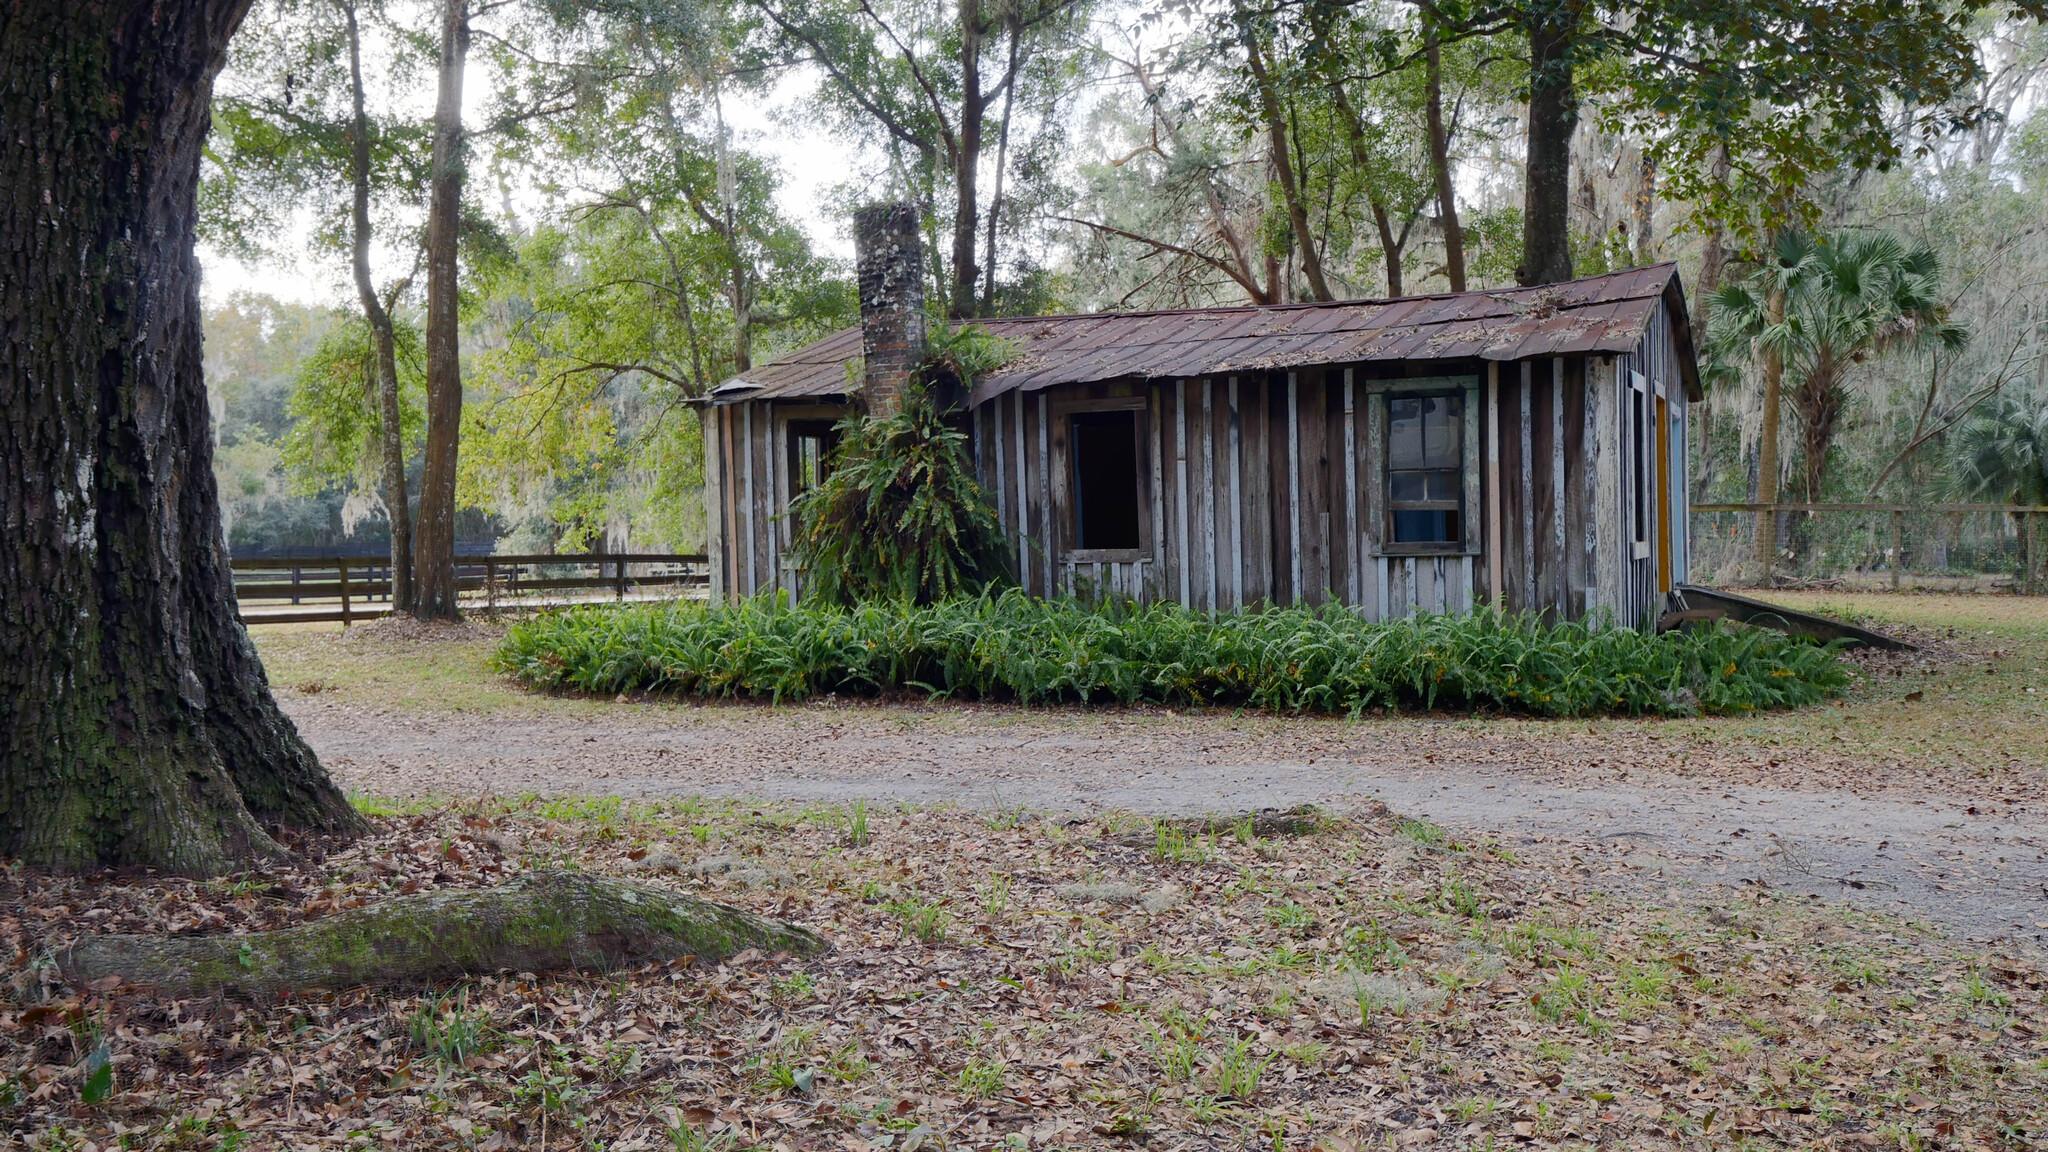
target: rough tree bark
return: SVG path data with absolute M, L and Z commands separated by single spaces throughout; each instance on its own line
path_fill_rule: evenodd
M 32 865 L 74 869 L 133 864 L 203 875 L 281 853 L 273 829 L 356 831 L 361 822 L 275 704 L 256 653 L 238 619 L 212 467 L 211 431 L 201 368 L 199 272 L 194 251 L 195 193 L 213 79 L 248 0 L 19 0 L 0 8 L 0 852 Z
M 414 988 L 503 971 L 609 970 L 690 956 L 716 963 L 749 948 L 811 956 L 831 947 L 821 936 L 800 927 L 759 917 L 737 908 L 645 885 L 551 869 L 483 890 L 447 890 L 402 897 L 277 931 L 199 936 L 113 935 L 83 937 L 57 959 L 67 978 L 80 983 L 116 976 L 178 998 L 228 992 L 267 996 L 307 990 L 369 986 Z
M 462 381 L 459 355 L 458 240 L 465 157 L 462 118 L 463 71 L 470 35 L 466 0 L 443 0 L 441 52 L 431 160 L 427 246 L 427 426 L 414 563 L 414 612 L 420 619 L 460 619 L 454 557 L 456 472 L 462 402 Z
M 1516 279 L 1526 286 L 1571 280 L 1573 273 L 1568 230 L 1570 146 L 1579 115 L 1574 76 L 1574 50 L 1582 9 L 1579 0 L 1530 6 L 1530 93 L 1528 105 L 1523 252 Z
M 1783 355 L 1779 345 L 1771 344 L 1765 348 L 1763 409 L 1758 462 L 1757 502 L 1769 504 L 1777 502 L 1779 474 L 1779 432 L 1781 420 Z M 1768 585 L 1777 554 L 1778 515 L 1775 511 L 1758 512 L 1754 541 L 1759 580 Z M 1774 328 L 1783 325 L 1786 305 L 1784 289 L 1774 285 L 1767 299 L 1768 322 Z
M 390 529 L 391 599 L 395 611 L 413 610 L 411 518 L 407 492 L 392 318 L 375 291 L 369 258 L 373 230 L 370 215 L 371 144 L 360 62 L 360 36 L 355 3 L 344 4 L 352 96 L 353 272 L 358 295 L 374 340 L 385 495 Z
M 1268 136 L 1270 162 L 1281 188 L 1284 204 L 1312 300 L 1328 301 L 1334 298 L 1328 287 L 1289 150 L 1286 121 L 1277 91 L 1265 62 L 1264 51 L 1257 32 L 1248 19 L 1240 19 L 1241 42 L 1246 52 L 1248 67 L 1252 74 Z
M 1402 260 L 1412 215 L 1399 233 L 1395 232 L 1386 201 L 1368 175 L 1368 197 L 1380 243 L 1389 297 L 1401 297 L 1404 291 Z M 1332 78 L 1329 84 L 1330 92 L 1345 132 L 1354 166 L 1362 173 L 1372 173 L 1375 166 L 1366 140 L 1364 120 L 1349 99 L 1348 90 L 1340 78 Z M 1462 260 L 1459 265 L 1459 290 L 1462 290 Z
M 978 179 L 988 99 L 982 88 L 980 58 L 987 31 L 979 0 L 959 0 L 958 20 L 960 41 L 961 100 L 959 132 L 954 161 L 956 204 L 952 246 L 952 282 L 948 296 L 948 314 L 951 319 L 969 319 L 975 315 L 979 276 Z
M 1431 164 L 1436 191 L 1439 220 L 1445 247 L 1445 269 L 1451 292 L 1463 292 L 1467 289 L 1463 234 L 1457 211 L 1455 192 L 1449 156 L 1449 140 L 1443 118 L 1442 75 L 1438 38 L 1433 23 L 1425 33 L 1426 91 L 1425 105 Z

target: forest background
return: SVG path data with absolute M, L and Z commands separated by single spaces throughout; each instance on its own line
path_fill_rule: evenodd
M 1823 418 L 1787 399 L 1776 471 L 1785 499 L 1920 502 L 1967 498 L 2048 501 L 2048 492 L 1985 489 L 1968 458 L 1993 416 L 2048 476 L 2048 33 L 2023 11 L 1905 5 L 1920 22 L 1841 5 L 1840 27 L 1802 30 L 1873 51 L 1771 50 L 1715 24 L 1745 5 L 1296 3 L 1073 0 L 621 2 L 617 0 L 454 0 L 468 35 L 459 257 L 462 408 L 457 533 L 462 551 L 698 550 L 704 542 L 696 397 L 734 372 L 855 321 L 845 223 L 857 203 L 907 197 L 924 208 L 933 300 L 954 318 L 1396 295 L 1510 285 L 1527 276 L 1526 212 L 1561 211 L 1574 275 L 1676 259 L 1715 361 L 1707 403 L 1693 408 L 1694 501 L 1757 499 L 1764 411 L 1759 349 L 1711 310 L 1715 290 L 1754 281 L 1776 231 L 1886 239 L 1937 257 L 1927 313 L 1959 338 L 1870 340 L 1840 365 Z M 202 198 L 210 277 L 244 287 L 208 292 L 206 357 L 231 545 L 236 553 L 383 552 L 388 542 L 374 330 L 364 285 L 391 322 L 400 445 L 416 507 L 425 430 L 427 229 L 435 90 L 449 5 L 367 0 L 258 0 L 220 80 Z M 1531 148 L 1568 149 L 1564 204 L 1530 198 Z

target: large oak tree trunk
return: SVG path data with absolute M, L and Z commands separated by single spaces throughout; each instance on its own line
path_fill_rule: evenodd
M 374 342 L 385 496 L 390 531 L 391 601 L 395 611 L 410 611 L 413 607 L 411 518 L 407 492 L 393 321 L 376 292 L 368 259 L 373 235 L 370 214 L 371 144 L 360 61 L 360 35 L 355 5 L 351 2 L 345 6 L 352 100 L 352 180 L 353 276 Z
M 361 822 L 277 707 L 236 609 L 212 466 L 211 427 L 201 371 L 199 272 L 194 251 L 195 192 L 213 79 L 248 0 L 19 0 L 0 7 L 0 851 L 30 864 L 66 868 L 132 864 L 202 874 L 281 852 L 272 829 L 356 830 Z
M 464 167 L 464 139 L 461 119 L 463 74 L 469 36 L 466 0 L 443 0 L 443 27 L 430 176 L 427 251 L 427 426 L 414 566 L 414 612 L 420 619 L 460 619 L 454 558 L 456 475 L 463 388 L 459 356 L 458 239 Z
M 1570 280 L 1573 274 L 1568 231 L 1570 148 L 1578 117 L 1578 96 L 1575 85 L 1573 55 L 1581 11 L 1576 0 L 1534 6 L 1529 34 L 1531 54 L 1527 136 L 1523 253 L 1516 275 L 1522 285 L 1536 285 Z

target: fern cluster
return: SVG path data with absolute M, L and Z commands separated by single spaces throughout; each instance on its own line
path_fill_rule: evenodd
M 1341 607 L 1273 609 L 1214 615 L 1168 602 L 1141 606 L 1038 599 L 1012 591 L 917 606 L 902 601 L 866 603 L 852 609 L 809 603 L 795 607 L 766 598 L 739 603 L 577 608 L 514 625 L 496 656 L 498 666 L 535 686 L 610 694 L 629 690 L 701 696 L 794 700 L 827 693 L 871 695 L 898 692 L 1036 703 L 1243 704 L 1276 710 L 1358 714 L 1370 708 L 1492 709 L 1534 715 L 1735 713 L 1813 703 L 1840 693 L 1851 674 L 1834 649 L 1759 630 L 1703 629 L 1657 635 L 1514 615 L 1421 616 L 1374 624 Z
M 924 368 L 906 389 L 898 412 L 878 417 L 851 416 L 839 423 L 840 441 L 822 481 L 792 501 L 789 514 L 795 522 L 791 555 L 802 570 L 806 597 L 843 606 L 878 600 L 920 605 L 984 591 L 1010 581 L 1009 546 L 990 499 L 975 477 L 964 432 L 948 424 L 933 396 L 934 387 L 968 388 L 977 377 L 997 368 L 1012 353 L 1007 343 L 978 328 L 949 329 L 938 323 Z

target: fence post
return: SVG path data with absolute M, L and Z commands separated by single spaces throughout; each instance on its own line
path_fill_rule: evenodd
M 1892 551 L 1890 577 L 1891 591 L 1898 592 L 1901 586 L 1901 572 L 1904 560 L 1903 541 L 1903 532 L 1904 512 L 1899 510 L 1893 510 L 1891 517 L 1891 547 Z
M 2039 521 L 2042 514 L 2037 512 L 2021 513 L 2022 584 L 2020 591 L 2024 594 L 2033 594 L 2037 591 L 2040 545 Z
M 295 565 L 291 568 L 293 592 L 291 598 L 292 604 L 297 605 L 301 603 L 298 591 L 301 581 L 301 569 Z
M 616 600 L 622 603 L 626 588 L 627 570 L 627 562 L 622 555 L 617 561 L 616 588 Z
M 352 624 L 350 595 L 348 585 L 348 562 L 344 559 L 337 562 L 342 610 L 342 619 L 345 629 Z
M 486 574 L 487 614 L 495 620 L 497 613 L 495 566 L 494 557 L 487 556 L 485 560 Z

